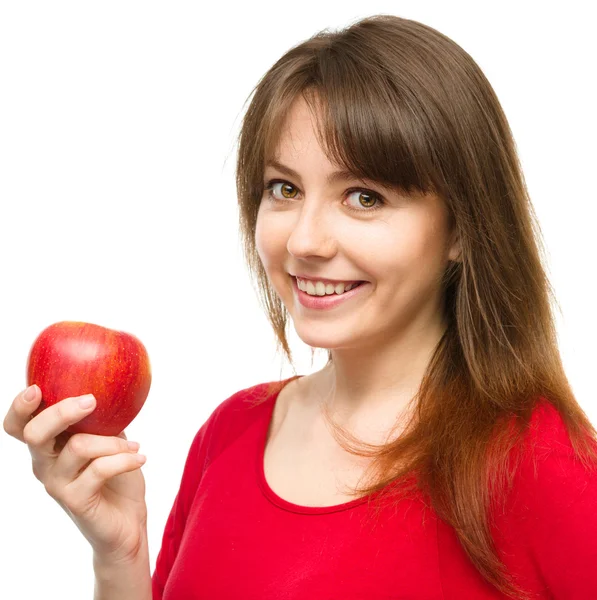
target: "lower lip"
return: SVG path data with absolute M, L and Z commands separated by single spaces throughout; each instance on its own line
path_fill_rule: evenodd
M 349 300 L 358 296 L 367 285 L 368 282 L 364 282 L 355 288 L 349 291 L 339 295 L 337 294 L 322 296 L 311 296 L 298 288 L 296 277 L 291 276 L 294 290 L 298 297 L 300 303 L 307 308 L 316 309 L 331 309 Z

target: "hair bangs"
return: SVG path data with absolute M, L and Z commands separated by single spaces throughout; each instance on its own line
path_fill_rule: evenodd
M 429 147 L 425 140 L 429 139 L 431 132 L 426 131 L 422 122 L 414 118 L 413 113 L 405 104 L 395 101 L 401 96 L 387 97 L 379 93 L 386 85 L 377 81 L 379 74 L 357 76 L 363 69 L 344 61 L 335 61 L 328 64 L 324 57 L 320 57 L 319 69 L 322 74 L 321 80 L 301 88 L 289 82 L 288 90 L 280 91 L 280 97 L 272 101 L 269 122 L 264 124 L 263 165 L 270 159 L 278 159 L 277 151 L 289 111 L 294 101 L 301 95 L 308 105 L 316 124 L 316 133 L 319 143 L 328 159 L 336 168 L 349 171 L 357 179 L 373 181 L 386 190 L 414 195 L 436 193 L 442 189 Z M 350 80 L 350 87 L 342 84 Z

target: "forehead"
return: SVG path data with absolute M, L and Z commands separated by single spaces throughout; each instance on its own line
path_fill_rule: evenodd
M 319 113 L 315 117 L 306 101 L 300 97 L 294 100 L 287 112 L 282 119 L 276 139 L 270 140 L 270 146 L 269 150 L 274 159 L 280 160 L 282 151 L 287 150 L 290 152 L 299 148 L 304 144 L 310 144 L 314 143 L 320 147 L 317 129 L 318 125 L 317 120 L 321 118 Z
M 358 177 L 351 171 L 347 169 L 338 169 L 329 173 L 326 178 L 326 182 L 329 184 L 333 184 L 344 181 L 358 179 Z M 300 179 L 300 174 L 288 165 L 285 164 L 276 159 L 268 159 L 265 164 L 266 167 L 271 167 L 289 176 Z
M 317 121 L 313 116 L 309 106 L 303 98 L 299 97 L 291 106 L 280 129 L 279 137 L 274 143 L 269 155 L 265 161 L 265 168 L 270 167 L 289 176 L 300 179 L 300 174 L 292 166 L 297 150 L 300 151 L 305 147 L 315 144 L 319 148 L 320 152 L 325 153 L 319 142 L 316 133 Z M 330 184 L 351 180 L 362 180 L 352 170 L 343 165 L 340 165 L 326 156 L 323 160 L 329 164 L 329 172 L 325 181 Z

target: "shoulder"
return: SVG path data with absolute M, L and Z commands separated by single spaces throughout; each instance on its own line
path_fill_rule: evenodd
M 246 420 L 251 421 L 263 415 L 263 413 L 272 408 L 272 405 L 281 390 L 295 378 L 290 376 L 290 378 L 259 383 L 243 389 L 236 392 L 221 402 L 214 410 L 210 418 L 213 420 L 225 421 L 236 420 L 242 422 Z
M 541 397 L 533 410 L 522 448 L 522 454 L 520 467 L 521 471 L 517 477 L 517 486 L 521 492 L 541 493 L 544 503 L 549 498 L 555 499 L 563 495 L 569 495 L 570 489 L 565 490 L 560 486 L 565 483 L 572 486 L 579 485 L 583 486 L 592 478 L 597 494 L 597 470 L 593 470 L 584 464 L 575 452 L 565 420 L 559 410 L 545 399 Z M 597 442 L 592 440 L 593 448 L 597 449 Z
M 504 525 L 509 522 L 521 543 L 524 539 L 537 554 L 545 553 L 559 543 L 576 535 L 581 536 L 590 531 L 597 543 L 597 469 L 583 462 L 574 450 L 565 420 L 557 408 L 545 399 L 540 399 L 533 411 L 521 449 L 520 461 L 514 474 L 512 487 L 507 506 L 501 515 Z M 593 446 L 597 451 L 597 442 L 593 442 Z
M 220 402 L 211 413 L 202 428 L 212 430 L 225 424 L 227 428 L 236 423 L 240 425 L 250 423 L 267 409 L 274 400 L 277 393 L 282 386 L 283 381 L 272 381 L 259 383 L 237 391 Z
M 562 452 L 567 453 L 573 451 L 570 438 L 563 418 L 560 412 L 554 405 L 544 398 L 540 398 L 535 407 L 531 416 L 527 441 L 530 445 L 540 451 L 543 451 L 543 456 L 547 452 Z
M 548 486 L 545 492 L 552 496 L 557 496 L 562 490 L 548 483 L 555 477 L 562 481 L 567 478 L 570 483 L 584 481 L 588 478 L 595 478 L 597 474 L 597 464 L 586 464 L 576 452 L 570 436 L 569 425 L 558 408 L 544 398 L 540 398 L 533 410 L 522 448 L 522 458 L 521 462 L 522 474 L 518 478 L 518 485 L 524 488 Z M 597 440 L 588 433 L 584 433 L 589 444 L 597 454 Z
M 546 400 L 542 398 L 534 408 L 524 442 L 522 457 L 513 481 L 513 487 L 505 510 L 497 515 L 497 538 L 500 546 L 522 563 L 528 561 L 556 597 L 597 597 L 597 579 L 593 579 L 593 572 L 597 559 L 597 470 L 584 463 L 574 450 L 565 421 L 558 409 Z M 581 590 L 588 595 L 573 595 Z M 597 450 L 597 442 L 592 446 Z
M 531 538 L 537 533 L 536 527 L 557 517 L 565 507 L 574 505 L 574 510 L 567 512 L 566 517 L 571 521 L 584 519 L 583 512 L 591 510 L 587 503 L 597 506 L 597 466 L 584 462 L 574 449 L 566 421 L 556 406 L 541 397 L 533 409 L 523 436 L 517 443 L 512 445 L 508 459 L 507 489 L 502 490 L 494 499 L 496 504 L 492 507 L 498 520 L 508 529 L 507 523 L 526 531 Z M 597 443 L 594 439 L 590 444 L 597 451 Z
M 197 461 L 205 463 L 210 462 L 233 441 L 243 434 L 246 430 L 258 421 L 267 418 L 278 393 L 290 379 L 263 382 L 238 390 L 219 403 L 195 435 L 188 455 Z

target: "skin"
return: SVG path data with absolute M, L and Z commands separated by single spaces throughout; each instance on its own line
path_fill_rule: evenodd
M 328 160 L 315 135 L 315 121 L 306 102 L 300 96 L 293 105 L 277 148 L 276 159 L 296 171 L 299 177 L 293 177 L 271 166 L 265 167 L 264 184 L 273 178 L 285 180 L 286 184 L 275 184 L 272 192 L 277 202 L 269 199 L 265 190 L 259 210 L 255 235 L 258 252 L 269 279 L 288 311 L 298 335 L 308 346 L 329 349 L 333 356 L 333 365 L 320 370 L 312 380 L 320 395 L 324 395 L 338 422 L 357 431 L 358 424 L 397 416 L 416 392 L 432 353 L 446 327 L 440 311 L 441 301 L 440 279 L 448 261 L 460 258 L 456 232 L 449 229 L 449 216 L 444 201 L 436 195 L 406 196 L 396 190 L 389 191 L 372 181 L 344 180 L 329 184 L 326 177 L 339 168 Z M 295 294 L 289 272 L 340 280 L 364 280 L 368 282 L 356 297 L 331 310 L 320 311 L 302 306 Z M 363 191 L 345 193 L 350 187 L 360 187 L 379 194 L 386 202 L 378 211 L 367 207 L 379 203 Z

